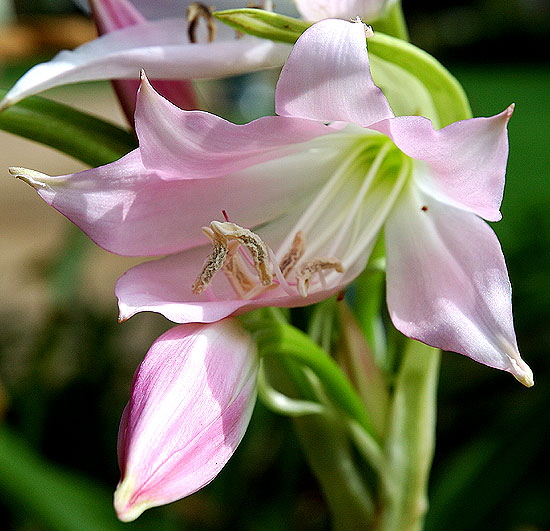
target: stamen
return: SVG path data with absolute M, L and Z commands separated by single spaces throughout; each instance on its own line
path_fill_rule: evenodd
M 197 43 L 197 35 L 196 35 L 199 22 L 201 18 L 205 20 L 208 34 L 208 42 L 212 42 L 215 40 L 216 30 L 215 20 L 212 14 L 212 9 L 200 2 L 192 2 L 187 8 L 186 15 L 188 26 L 187 30 L 190 43 Z
M 344 273 L 344 268 L 340 260 L 332 257 L 326 258 L 316 258 L 305 261 L 299 268 L 296 273 L 297 287 L 298 291 L 303 298 L 307 297 L 310 281 L 312 276 L 317 273 L 321 276 L 322 282 L 325 278 L 321 275 L 323 270 L 334 270 L 340 273 Z
M 339 227 L 338 232 L 333 239 L 333 243 L 329 249 L 327 254 L 338 254 L 338 246 L 345 236 L 349 238 L 348 242 L 355 242 L 358 236 L 363 237 L 357 223 L 357 212 L 360 210 L 366 196 L 375 181 L 376 176 L 379 171 L 391 148 L 392 144 L 388 141 L 380 149 L 365 175 L 360 187 L 356 194 L 353 202 L 347 209 L 345 222 Z
M 223 266 L 228 253 L 227 241 L 226 239 L 217 237 L 217 235 L 213 233 L 213 248 L 211 253 L 205 262 L 201 272 L 191 287 L 192 292 L 197 295 L 203 292 L 211 281 L 214 276 Z M 208 235 L 206 231 L 207 227 L 203 227 L 203 232 Z
M 271 248 L 268 248 L 269 255 L 273 265 L 274 265 L 274 271 L 276 278 L 280 285 L 289 296 L 295 296 L 295 291 L 291 287 L 284 276 L 280 268 L 277 264 L 277 260 L 275 255 Z
M 302 257 L 305 251 L 305 236 L 303 231 L 298 231 L 296 234 L 289 250 L 279 262 L 279 267 L 284 278 L 287 278 L 288 274 L 293 270 L 297 263 Z
M 255 293 L 258 287 L 264 287 L 273 285 L 273 276 L 271 264 L 273 253 L 255 233 L 231 222 L 212 221 L 209 227 L 202 227 L 202 232 L 212 241 L 213 249 L 206 261 L 201 272 L 191 287 L 193 293 L 199 294 L 204 291 L 216 273 L 223 268 L 227 278 L 237 294 L 243 298 L 247 298 L 251 293 Z M 262 286 L 258 286 L 250 273 L 247 262 L 255 268 Z M 241 245 L 247 248 L 248 253 L 239 253 Z
M 356 164 L 355 158 L 365 149 L 363 145 L 358 143 L 349 153 L 344 163 L 340 165 L 310 204 L 295 225 L 299 227 L 306 233 L 312 230 L 316 224 L 321 212 L 325 211 L 326 205 L 330 204 L 339 191 L 345 184 L 344 176 L 348 173 L 350 166 Z M 292 246 L 289 233 L 289 237 L 283 241 L 281 248 L 288 248 Z M 324 246 L 325 241 L 313 241 L 314 249 Z
M 242 298 L 246 298 L 247 294 L 251 292 L 257 285 L 256 279 L 252 275 L 248 267 L 244 262 L 242 255 L 239 252 L 239 242 L 233 241 L 229 246 L 229 251 L 227 255 L 226 261 L 223 267 L 223 272 L 236 293 Z
M 361 227 L 361 241 L 374 243 L 376 236 L 385 222 L 390 211 L 393 207 L 407 180 L 412 170 L 412 159 L 405 158 L 400 171 L 396 178 L 390 192 L 376 210 L 370 214 L 370 220 L 366 225 Z M 352 265 L 365 250 L 365 246 L 361 245 L 355 244 L 352 251 L 345 256 L 345 263 Z
M 224 222 L 212 221 L 210 225 L 211 229 L 218 235 L 226 238 L 227 241 L 232 240 L 236 240 L 248 249 L 252 258 L 260 280 L 264 286 L 272 285 L 273 280 L 273 276 L 269 259 L 269 254 L 265 245 L 261 238 L 248 229 L 239 226 L 230 222 Z

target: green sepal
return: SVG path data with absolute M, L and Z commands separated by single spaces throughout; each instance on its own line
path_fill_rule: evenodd
M 303 21 L 295 18 L 259 9 L 251 8 L 245 8 L 241 9 L 232 9 L 213 12 L 213 16 L 222 22 L 238 31 L 255 36 L 279 42 L 294 44 L 300 36 L 312 23 Z
M 470 106 L 464 90 L 456 78 L 431 55 L 412 44 L 376 31 L 374 36 L 367 41 L 373 78 L 375 82 L 385 93 L 396 115 L 419 115 L 431 118 L 436 128 L 443 127 L 457 121 L 473 117 Z
M 54 148 L 75 158 L 91 166 L 99 166 L 113 161 L 123 156 L 137 146 L 137 141 L 132 133 L 96 117 L 77 110 L 69 106 L 40 97 L 35 96 L 26 99 L 0 112 L 0 129 Z M 0 88 L 0 99 L 6 94 L 6 90 Z

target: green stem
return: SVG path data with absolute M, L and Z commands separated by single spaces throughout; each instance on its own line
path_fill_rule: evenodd
M 389 404 L 390 400 L 389 395 L 387 379 L 384 373 L 379 367 L 352 312 L 343 300 L 339 305 L 340 337 L 340 342 L 337 359 L 345 371 L 361 399 L 366 410 L 380 439 L 383 439 L 386 430 Z
M 427 508 L 427 482 L 433 454 L 435 439 L 436 395 L 440 355 L 439 351 L 413 340 L 407 340 L 400 368 L 396 380 L 385 448 L 386 460 L 386 470 L 380 481 L 381 506 L 375 527 L 376 531 L 420 531 Z
M 366 445 L 374 456 L 382 455 L 382 449 L 373 435 L 371 422 L 349 382 L 334 361 L 305 334 L 291 326 L 280 323 L 242 319 L 248 328 L 255 330 L 263 369 L 271 368 L 270 373 L 275 376 L 279 373 L 279 384 L 287 396 L 292 395 L 299 398 L 281 400 L 281 396 L 275 397 L 278 402 L 276 409 L 287 415 L 291 414 L 302 447 L 307 460 L 320 485 L 329 506 L 335 529 L 345 531 L 362 530 L 372 523 L 375 513 L 374 501 L 362 474 L 362 467 L 349 437 L 350 421 L 366 440 Z M 311 408 L 317 403 L 318 409 Z
M 273 355 L 278 358 L 288 358 L 311 369 L 316 376 L 320 379 L 327 394 L 334 405 L 341 409 L 343 413 L 356 420 L 375 441 L 379 440 L 371 421 L 358 395 L 336 362 L 320 347 L 316 344 L 305 334 L 293 326 L 278 322 L 264 321 L 258 321 L 247 319 L 243 316 L 242 321 L 247 328 L 255 333 L 259 352 L 261 356 Z
M 314 415 L 294 419 L 294 425 L 309 464 L 320 484 L 330 509 L 334 529 L 341 531 L 357 531 L 366 529 L 372 523 L 374 514 L 374 506 L 371 495 L 366 486 L 357 468 L 347 435 L 346 427 L 342 425 L 342 421 L 334 413 L 330 415 Z
M 136 140 L 133 134 L 101 119 L 79 111 L 68 106 L 39 97 L 30 97 L 19 103 L 0 112 L 0 129 L 43 144 L 52 147 L 77 159 L 91 166 L 99 166 L 113 161 L 121 157 L 136 147 Z M 0 98 L 4 96 L 7 91 L 0 88 Z

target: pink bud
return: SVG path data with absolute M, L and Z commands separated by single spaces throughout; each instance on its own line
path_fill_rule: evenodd
M 187 324 L 174 327 L 156 340 L 136 372 L 132 385 L 131 398 L 123 414 L 119 432 L 119 460 L 121 479 L 114 495 L 114 506 L 121 521 L 132 521 L 148 508 L 172 502 L 195 492 L 210 482 L 220 471 L 234 452 L 242 438 L 248 425 L 256 399 L 256 381 L 258 362 L 255 346 L 252 340 L 235 319 L 228 319 L 212 324 Z

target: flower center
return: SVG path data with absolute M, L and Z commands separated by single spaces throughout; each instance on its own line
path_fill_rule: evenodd
M 295 224 L 293 232 L 302 231 L 310 242 L 305 258 L 312 255 L 338 257 L 345 269 L 356 268 L 358 260 L 365 265 L 378 234 L 403 187 L 412 171 L 412 160 L 401 152 L 390 139 L 381 134 L 361 128 L 358 135 L 352 126 L 341 132 L 342 135 L 351 133 L 353 140 L 347 148 L 335 155 L 342 161 L 313 199 Z M 286 249 L 290 244 L 291 234 L 283 242 L 280 249 Z M 324 138 L 330 140 L 330 135 Z
M 332 269 L 340 273 L 344 271 L 341 261 L 333 257 L 308 259 L 297 266 L 304 253 L 305 241 L 303 233 L 299 231 L 295 236 L 292 245 L 281 261 L 277 262 L 275 255 L 257 234 L 232 222 L 211 221 L 210 227 L 203 227 L 203 233 L 213 242 L 213 249 L 206 261 L 201 272 L 191 287 L 193 293 L 200 294 L 207 288 L 216 273 L 221 269 L 225 274 L 233 289 L 241 298 L 246 299 L 259 295 L 266 288 L 273 285 L 281 285 L 289 295 L 296 295 L 286 279 L 291 272 L 295 272 L 295 288 L 302 297 L 307 297 L 310 281 L 316 273 L 324 284 L 323 271 Z M 254 267 L 260 285 L 251 271 Z
M 292 229 L 275 252 L 255 233 L 230 221 L 212 221 L 209 227 L 202 227 L 203 233 L 212 241 L 212 251 L 192 287 L 193 293 L 199 294 L 207 289 L 215 275 L 221 270 L 238 296 L 243 299 L 255 298 L 267 290 L 280 286 L 288 295 L 306 297 L 310 291 L 344 284 L 350 281 L 365 267 L 380 230 L 412 170 L 412 160 L 405 155 L 384 135 L 361 128 L 359 133 L 351 128 L 336 134 L 348 136 L 351 140 L 342 151 L 342 143 L 331 143 L 329 134 L 314 145 L 316 149 L 333 149 L 336 163 L 332 172 L 320 185 L 307 207 L 297 218 Z M 315 168 L 315 160 L 312 160 L 306 171 L 322 174 L 322 168 Z

